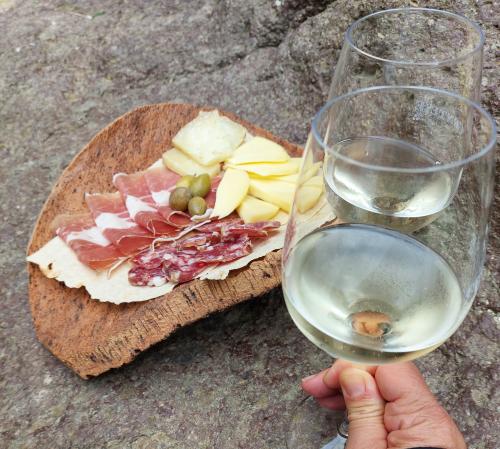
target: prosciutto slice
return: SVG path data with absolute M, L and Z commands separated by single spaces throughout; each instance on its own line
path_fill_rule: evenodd
M 155 167 L 145 171 L 145 177 L 147 185 L 151 193 L 152 198 L 158 211 L 164 218 L 168 224 L 177 228 L 185 228 L 194 224 L 193 221 L 198 221 L 192 219 L 187 213 L 173 210 L 169 207 L 169 199 L 171 191 L 175 188 L 176 182 L 180 179 L 179 175 L 172 172 L 164 167 Z M 220 177 L 216 177 L 212 180 L 210 192 L 206 195 L 205 200 L 207 204 L 207 211 L 215 205 L 216 191 L 221 179 Z M 200 217 L 200 220 L 206 219 L 208 217 Z
M 178 211 L 174 211 L 170 208 L 169 203 L 170 194 L 175 188 L 175 184 L 180 178 L 180 176 L 164 167 L 165 166 L 150 168 L 145 174 L 146 183 L 151 192 L 151 196 L 156 206 L 158 211 L 168 224 L 177 228 L 183 228 L 192 224 L 190 216 L 186 213 Z
M 176 227 L 168 224 L 162 215 L 158 211 L 157 206 L 148 187 L 146 179 L 146 172 L 139 172 L 131 174 L 118 173 L 113 178 L 113 182 L 115 186 L 119 191 L 125 204 L 130 216 L 135 222 L 155 235 L 163 235 L 170 236 L 175 235 L 178 231 Z
M 144 228 L 138 225 L 130 216 L 119 192 L 114 193 L 98 194 L 87 194 L 85 199 L 94 219 L 95 223 L 105 237 L 115 245 L 121 253 L 128 256 L 136 253 L 141 249 L 149 245 L 154 238 L 154 235 Z
M 123 256 L 120 252 L 103 234 L 100 229 L 96 226 L 91 214 L 66 215 L 60 215 L 55 218 L 52 225 L 56 233 L 75 253 L 79 261 L 86 265 L 90 268 L 96 270 L 102 270 L 107 268 Z

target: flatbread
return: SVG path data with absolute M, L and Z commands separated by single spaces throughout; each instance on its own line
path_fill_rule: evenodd
M 108 279 L 106 271 L 100 272 L 91 269 L 79 261 L 73 251 L 59 237 L 55 237 L 38 251 L 29 256 L 27 260 L 38 265 L 46 277 L 53 278 L 64 283 L 67 287 L 74 288 L 85 287 L 91 298 L 97 300 L 116 304 L 149 300 L 166 294 L 172 291 L 176 284 L 167 283 L 159 287 L 144 287 L 131 285 L 128 280 L 128 272 L 133 265 L 129 262 L 124 263 L 113 271 Z

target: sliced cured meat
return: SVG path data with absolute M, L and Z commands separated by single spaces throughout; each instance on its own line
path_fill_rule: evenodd
M 222 241 L 229 237 L 234 237 L 240 235 L 246 235 L 252 238 L 264 238 L 268 236 L 268 231 L 278 229 L 282 224 L 278 221 L 265 221 L 261 222 L 245 224 L 244 223 L 238 224 L 223 224 L 221 228 L 221 235 Z
M 149 169 L 144 172 L 144 177 L 153 202 L 158 206 L 168 206 L 169 202 L 170 193 L 175 187 L 176 182 L 180 179 L 179 175 L 167 169 L 163 166 L 154 167 Z
M 148 187 L 146 179 L 146 172 L 139 172 L 131 174 L 120 173 L 113 176 L 113 182 L 115 186 L 121 194 L 130 216 L 136 223 L 145 228 L 155 235 L 165 235 L 169 236 L 177 234 L 178 229 L 168 224 L 158 211 L 157 206 Z
M 148 187 L 151 193 L 151 197 L 155 204 L 158 211 L 168 224 L 177 228 L 182 228 L 192 224 L 191 219 L 189 215 L 183 212 L 174 211 L 170 208 L 169 203 L 170 193 L 175 187 L 176 183 L 181 177 L 163 166 L 151 168 L 145 172 L 145 179 Z
M 128 275 L 129 281 L 131 285 L 144 286 L 158 287 L 166 283 L 167 279 L 164 271 L 162 265 L 154 268 L 147 268 L 140 266 L 136 266 L 129 271 Z
M 202 221 L 208 218 L 210 214 L 208 209 L 212 209 L 215 203 L 216 191 L 218 186 L 220 182 L 220 177 L 215 177 L 211 183 L 211 188 L 205 199 L 207 206 L 207 212 L 206 216 L 201 217 L 197 220 L 193 220 L 187 213 L 176 211 L 171 209 L 168 203 L 162 205 L 158 204 L 158 210 L 162 216 L 166 219 L 167 222 L 173 226 L 180 228 L 184 228 L 192 225 L 194 221 Z
M 96 225 L 92 216 L 89 212 L 85 214 L 69 215 L 60 215 L 54 219 L 52 226 L 56 233 L 75 253 L 79 261 L 91 268 L 95 270 L 101 270 L 109 267 L 115 262 L 123 256 L 113 244 L 107 239 Z
M 236 225 L 243 224 L 243 220 L 240 219 L 235 213 L 225 218 L 213 221 L 205 224 L 197 228 L 197 231 L 207 233 L 216 233 L 220 235 L 223 226 L 232 226 Z
M 128 212 L 119 192 L 114 193 L 98 194 L 87 194 L 85 198 L 96 224 L 106 238 L 112 242 L 119 251 L 125 255 L 131 255 L 135 253 L 139 250 L 149 245 L 154 238 L 154 235 L 133 221 Z
M 156 285 L 151 283 L 155 277 L 161 276 L 162 271 L 166 280 L 177 283 L 187 282 L 193 279 L 208 266 L 233 261 L 251 253 L 251 239 L 246 235 L 239 235 L 229 242 L 215 241 L 213 235 L 207 234 L 196 234 L 180 241 L 167 243 L 156 248 L 142 251 L 132 261 L 136 266 L 130 270 L 129 281 L 134 285 Z
M 206 204 L 207 204 L 207 208 L 213 209 L 214 205 L 215 205 L 216 195 L 216 191 L 221 181 L 221 176 L 217 176 L 212 179 L 211 183 L 211 187 L 210 191 L 205 198 Z
M 221 220 L 217 220 L 199 227 L 197 230 L 201 232 L 220 234 L 221 239 L 224 240 L 240 235 L 247 235 L 252 238 L 263 238 L 267 237 L 269 231 L 279 228 L 282 224 L 278 221 L 265 221 L 254 223 L 245 224 L 242 220 L 233 214 Z

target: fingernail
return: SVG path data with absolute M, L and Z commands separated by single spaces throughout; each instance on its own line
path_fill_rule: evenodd
M 304 383 L 309 381 L 310 380 L 314 379 L 318 374 L 318 373 L 311 375 L 304 378 L 303 378 L 301 382 Z
M 342 389 L 347 396 L 352 399 L 358 399 L 364 396 L 366 392 L 366 387 L 365 378 L 362 374 L 354 372 L 353 373 L 350 369 L 348 373 L 341 373 L 340 382 Z

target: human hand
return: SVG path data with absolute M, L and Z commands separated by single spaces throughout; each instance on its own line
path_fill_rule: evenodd
M 339 359 L 328 369 L 302 380 L 302 388 L 316 399 L 321 406 L 337 410 L 347 408 L 349 420 L 349 434 L 346 449 L 402 449 L 419 448 L 466 449 L 466 445 L 460 432 L 451 418 L 433 396 L 416 366 L 411 362 L 375 367 L 361 367 Z

